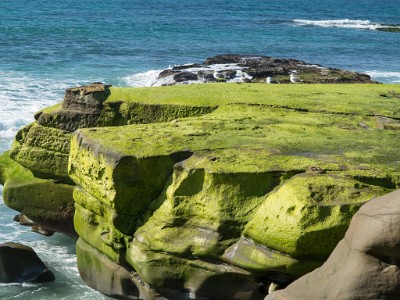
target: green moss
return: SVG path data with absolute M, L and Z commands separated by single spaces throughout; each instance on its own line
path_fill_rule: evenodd
M 198 296 L 202 295 L 206 296 L 210 294 L 209 289 L 214 281 L 215 285 L 214 294 L 217 290 L 221 299 L 236 299 L 235 294 L 238 290 L 247 290 L 251 292 L 257 287 L 257 283 L 252 279 L 249 273 L 238 268 L 223 264 L 216 264 L 198 259 L 190 259 L 180 258 L 160 252 L 153 252 L 148 250 L 134 240 L 129 249 L 128 262 L 134 267 L 144 281 L 154 287 L 159 288 L 166 287 L 179 290 L 188 290 L 194 293 Z M 129 260 L 131 258 L 136 258 L 133 260 Z
M 63 121 L 56 108 L 44 111 L 41 117 L 50 123 L 29 126 L 18 133 L 12 155 L 39 175 L 66 176 L 66 158 L 56 156 L 69 152 L 68 174 L 79 187 L 74 193 L 76 211 L 75 226 L 82 240 L 121 264 L 129 263 L 149 284 L 159 287 L 165 286 L 196 291 L 208 281 L 239 273 L 244 283 L 253 274 L 268 276 L 268 272 L 284 273 L 296 277 L 320 264 L 343 235 L 352 216 L 365 201 L 399 186 L 400 174 L 398 127 L 400 112 L 397 97 L 382 97 L 400 93 L 400 85 L 306 85 L 226 84 L 213 84 L 136 89 L 114 87 L 98 115 L 94 126 L 133 124 L 128 126 L 86 128 L 73 132 L 71 143 L 64 132 L 48 127 Z M 1 162 L 0 176 L 3 181 L 7 170 Z M 79 116 L 76 127 L 88 125 Z M 243 234 L 255 242 L 245 244 Z M 224 261 L 236 266 L 225 266 Z
M 1 179 L 0 183 L 5 186 L 6 182 L 11 182 L 14 184 L 23 183 L 28 181 L 37 182 L 41 182 L 41 180 L 34 177 L 31 171 L 23 167 L 10 158 L 10 151 L 6 151 L 0 155 L 0 169 Z
M 249 103 L 301 109 L 309 111 L 322 111 L 346 113 L 356 113 L 362 115 L 400 116 L 400 111 L 396 99 L 383 99 L 379 95 L 389 91 L 400 92 L 400 85 L 384 85 L 368 84 L 364 85 L 350 84 L 343 85 L 327 84 L 298 85 L 292 84 L 286 85 L 246 84 L 217 83 L 219 84 L 207 84 L 163 87 L 141 88 L 133 88 L 111 87 L 111 94 L 105 103 L 110 102 L 116 102 L 122 100 L 128 103 L 166 104 L 206 106 L 210 105 L 215 106 L 225 105 L 229 103 Z
M 206 157 L 195 155 L 174 167 L 173 180 L 166 193 L 167 198 L 165 202 L 143 226 L 134 235 L 152 251 L 163 251 L 179 256 L 190 256 L 216 258 L 220 256 L 224 250 L 239 239 L 245 225 L 251 218 L 255 209 L 260 205 L 267 193 L 280 184 L 286 174 L 282 172 L 250 173 L 232 173 L 228 172 L 216 173 L 203 168 L 204 161 L 208 161 Z
M 371 199 L 389 191 L 385 188 L 370 185 L 336 174 L 306 174 L 296 176 L 285 183 L 273 193 L 269 194 L 253 218 L 246 226 L 244 234 L 255 241 L 272 249 L 289 254 L 296 257 L 306 255 L 325 257 L 329 255 L 339 240 L 343 238 L 352 217 L 362 204 Z
M 18 211 L 32 219 L 35 222 L 42 225 L 46 224 L 48 228 L 60 231 L 69 235 L 73 235 L 72 220 L 74 203 L 72 195 L 73 186 L 56 182 L 52 180 L 48 180 L 36 178 L 30 170 L 25 168 L 13 160 L 9 156 L 9 152 L 5 152 L 0 157 L 0 164 L 2 171 L 1 182 L 4 186 L 3 193 L 3 200 L 7 206 Z
M 19 131 L 13 144 L 10 154 L 12 158 L 25 167 L 30 169 L 36 176 L 44 178 L 52 178 L 60 180 L 66 183 L 72 183 L 67 174 L 67 169 L 70 134 L 57 129 L 42 126 L 36 123 L 32 123 Z
M 260 170 L 292 170 L 294 165 L 296 170 L 303 170 L 310 166 L 317 166 L 323 169 L 387 169 L 398 170 L 397 146 L 396 132 L 376 128 L 364 129 L 359 123 L 376 123 L 376 117 L 310 112 L 260 106 L 238 105 L 229 105 L 221 107 L 212 113 L 201 117 L 181 119 L 176 122 L 159 125 L 155 124 L 84 130 L 80 131 L 80 139 L 87 140 L 96 145 L 101 145 L 102 152 L 113 152 L 140 157 L 159 156 L 186 150 L 193 152 L 200 151 L 206 155 L 216 157 L 208 166 L 213 170 L 224 169 L 241 171 Z
M 322 265 L 325 259 L 311 259 L 306 257 L 298 258 L 294 258 L 286 254 L 272 250 L 263 245 L 254 243 L 255 242 L 247 238 L 241 238 L 239 241 L 227 249 L 222 257 L 223 260 L 228 263 L 252 272 L 256 277 L 261 278 L 269 277 L 267 275 L 273 272 L 290 275 L 288 276 L 292 278 L 296 278 L 313 270 Z

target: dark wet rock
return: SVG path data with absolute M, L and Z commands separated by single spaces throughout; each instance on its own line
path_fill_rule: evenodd
M 192 64 L 176 66 L 162 71 L 159 75 L 157 81 L 152 85 L 171 85 L 191 83 L 195 82 L 196 80 L 200 83 L 217 82 L 213 75 L 214 71 L 225 73 L 224 79 L 218 81 L 258 83 L 291 83 L 290 75 L 293 74 L 300 78 L 300 83 L 377 83 L 372 81 L 369 75 L 355 72 L 332 68 L 328 68 L 315 64 L 311 64 L 295 59 L 288 59 L 276 58 L 265 56 L 237 55 L 219 55 L 209 58 L 202 64 Z
M 176 82 L 182 82 L 187 81 L 196 80 L 198 79 L 197 74 L 190 72 L 177 72 L 173 77 Z
M 26 282 L 31 283 L 37 283 L 53 281 L 55 279 L 54 275 L 39 258 L 32 248 L 19 244 L 11 242 L 0 244 L 0 282 L 11 283 L 22 283 Z
M 400 194 L 400 190 L 396 191 L 374 199 L 365 204 L 354 216 L 345 237 L 341 240 L 323 266 L 304 276 L 294 282 L 285 289 L 277 291 L 266 297 L 266 300 L 297 300 L 320 299 L 346 299 L 350 300 L 373 299 L 400 299 Z

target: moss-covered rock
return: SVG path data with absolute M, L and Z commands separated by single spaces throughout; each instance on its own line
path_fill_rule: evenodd
M 127 102 L 144 101 L 177 104 L 190 98 L 192 105 L 206 105 L 210 102 L 219 107 L 209 113 L 201 116 L 175 119 L 169 122 L 112 127 L 81 129 L 72 135 L 68 175 L 79 185 L 74 194 L 77 212 L 75 226 L 83 241 L 127 268 L 133 268 L 143 281 L 159 291 L 166 287 L 213 299 L 215 292 L 202 289 L 209 282 L 225 282 L 229 280 L 248 287 L 251 278 L 285 283 L 319 266 L 343 236 L 353 214 L 368 200 L 398 187 L 400 176 L 397 131 L 381 124 L 396 124 L 399 112 L 396 100 L 380 96 L 387 86 L 344 86 L 338 90 L 337 86 L 306 86 L 305 91 L 292 86 L 266 88 L 262 85 L 232 85 L 216 84 L 205 86 L 176 87 L 145 89 L 115 89 L 106 102 L 125 96 Z M 251 299 L 249 294 L 239 299 Z M 236 290 L 231 284 L 227 289 Z
M 116 126 L 137 123 L 167 122 L 177 118 L 181 118 L 206 114 L 216 109 L 214 105 L 188 105 L 183 102 L 176 104 L 164 103 L 160 101 L 153 103 L 134 101 L 124 98 L 124 89 L 114 89 L 109 86 L 97 83 L 87 86 L 67 89 L 63 103 L 41 110 L 35 114 L 36 122 L 28 125 L 21 129 L 17 134 L 10 153 L 11 158 L 29 170 L 38 178 L 55 180 L 65 184 L 57 186 L 69 190 L 58 197 L 72 204 L 72 188 L 73 182 L 68 175 L 68 161 L 70 146 L 71 133 L 79 128 L 109 126 Z M 26 203 L 26 198 L 18 198 L 14 202 L 6 201 L 14 209 L 19 211 L 38 210 L 37 203 L 30 209 L 32 202 Z M 157 175 L 159 160 L 151 159 L 138 167 L 153 170 L 149 172 Z M 128 182 L 122 184 L 118 182 L 118 197 L 122 198 L 132 192 Z M 160 191 L 154 191 L 139 183 L 135 187 L 137 193 L 157 193 Z M 127 221 L 117 215 L 116 222 L 128 223 L 122 227 L 129 228 L 124 230 L 130 232 L 132 227 L 137 221 Z M 124 165 L 120 164 L 119 169 L 129 168 L 130 164 L 135 162 L 126 161 Z M 138 211 L 145 210 L 148 203 L 144 201 Z M 28 212 L 27 216 L 33 217 L 37 221 L 39 215 Z M 53 220 L 46 220 L 52 223 L 47 226 L 53 228 L 57 227 Z M 69 217 L 73 215 L 74 206 L 70 205 Z M 42 204 L 45 210 L 47 204 L 51 207 L 44 198 Z M 54 189 L 41 185 L 42 190 L 48 188 L 52 192 Z M 14 204 L 17 201 L 21 201 L 21 205 Z M 118 205 L 126 205 L 117 201 Z M 68 225 L 72 230 L 72 222 Z M 162 182 L 161 190 L 165 184 Z M 43 210 L 42 215 L 47 215 Z M 66 225 L 60 224 L 61 228 Z M 174 163 L 172 159 L 169 164 Z M 6 189 L 5 193 L 11 191 Z M 105 174 L 105 178 L 109 175 Z
M 57 182 L 58 181 L 47 179 L 40 179 L 34 176 L 30 170 L 23 167 L 14 161 L 9 157 L 9 152 L 5 152 L 0 157 L 1 172 L 0 183 L 4 185 L 3 194 L 3 199 L 6 205 L 20 212 L 32 220 L 34 224 L 29 225 L 40 226 L 43 230 L 52 232 L 57 231 L 74 237 L 77 235 L 73 227 L 74 205 L 72 194 L 73 190 L 73 186 Z
M 42 126 L 36 123 L 33 123 L 21 129 L 17 135 L 11 149 L 10 156 L 16 161 L 33 172 L 37 177 L 44 178 L 50 178 L 71 184 L 72 182 L 69 178 L 67 172 L 67 166 L 69 150 L 69 141 L 72 133 L 62 131 L 58 129 Z
M 398 85 L 297 85 L 225 84 L 215 84 L 135 89 L 108 87 L 107 97 L 92 100 L 82 89 L 73 90 L 78 94 L 77 102 L 47 109 L 37 114 L 37 122 L 21 132 L 13 156 L 22 161 L 27 157 L 32 159 L 24 164 L 34 164 L 38 150 L 45 148 L 58 153 L 68 152 L 68 175 L 66 171 L 67 159 L 63 155 L 63 180 L 71 179 L 77 185 L 73 193 L 76 211 L 74 223 L 81 240 L 78 261 L 81 273 L 90 281 L 94 270 L 101 270 L 100 259 L 90 257 L 99 251 L 105 260 L 119 264 L 136 278 L 145 283 L 144 290 L 156 289 L 154 297 L 184 299 L 199 297 L 214 299 L 261 299 L 256 282 L 288 282 L 320 265 L 343 235 L 353 215 L 364 202 L 398 187 L 400 182 L 400 162 L 397 150 L 400 146 L 397 127 L 400 116 L 398 98 L 386 96 L 400 92 Z M 77 107 L 89 107 L 96 120 L 93 124 L 81 114 L 75 121 L 70 117 Z M 49 154 L 42 154 L 50 160 L 34 173 L 44 177 L 54 158 Z M 54 133 L 53 145 L 47 145 L 44 140 L 46 129 Z M 66 135 L 72 136 L 64 148 L 57 146 Z M 113 284 L 109 277 L 101 281 Z

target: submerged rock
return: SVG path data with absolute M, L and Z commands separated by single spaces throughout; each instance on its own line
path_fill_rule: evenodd
M 54 275 L 45 265 L 36 254 L 33 249 L 27 246 L 9 242 L 7 243 L 0 244 L 0 282 L 9 283 L 39 283 L 53 281 L 55 279 Z
M 266 56 L 238 55 L 219 55 L 208 59 L 203 64 L 192 64 L 175 66 L 160 72 L 157 80 L 152 84 L 153 86 L 185 84 L 190 83 L 225 82 L 268 83 L 292 83 L 296 82 L 300 83 L 377 83 L 372 81 L 369 75 L 350 71 L 323 67 L 319 65 L 306 63 L 302 61 L 291 59 L 274 58 Z M 216 72 L 220 74 L 220 78 L 215 76 Z M 294 73 L 298 80 L 293 80 Z

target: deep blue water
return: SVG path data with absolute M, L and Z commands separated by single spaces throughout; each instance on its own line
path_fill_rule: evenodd
M 66 87 L 98 81 L 119 85 L 141 86 L 150 84 L 159 70 L 175 64 L 201 62 L 214 55 L 226 53 L 255 54 L 297 59 L 330 67 L 366 72 L 374 79 L 388 83 L 400 83 L 400 33 L 381 32 L 376 30 L 380 26 L 400 27 L 400 0 L 276 0 L 264 1 L 248 0 L 214 1 L 116 0 L 112 1 L 64 0 L 0 0 L 0 152 L 7 150 L 17 129 L 33 120 L 32 114 L 41 108 L 61 101 Z M 12 223 L 14 212 L 6 208 L 0 198 L 0 243 L 13 240 L 31 245 L 56 273 L 57 282 L 46 285 L 0 285 L 0 299 L 104 299 L 101 295 L 87 288 L 79 278 L 75 263 L 73 241 L 60 235 L 49 238 L 42 238 Z

